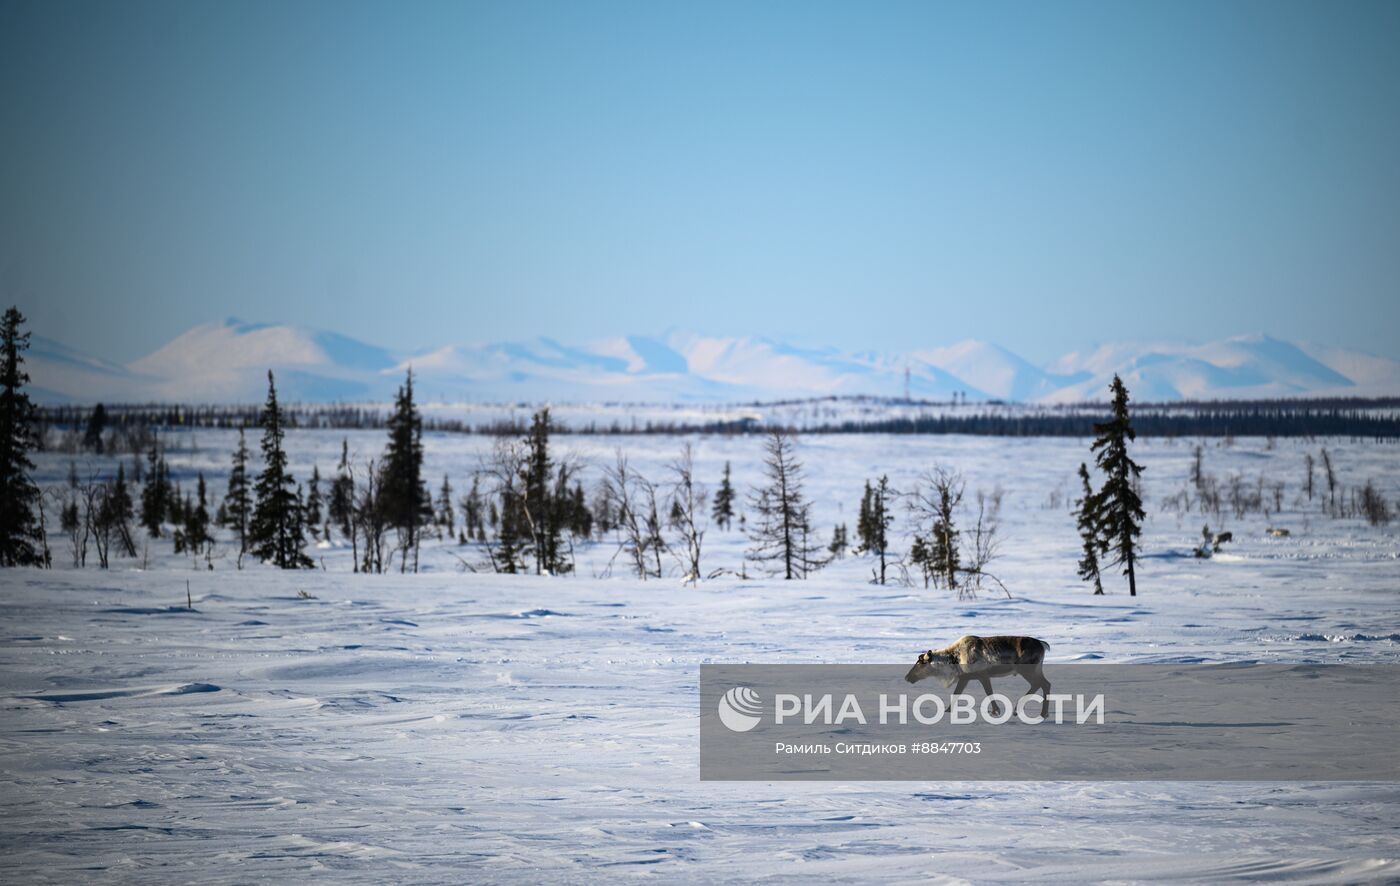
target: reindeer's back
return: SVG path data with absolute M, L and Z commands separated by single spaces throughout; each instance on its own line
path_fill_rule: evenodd
M 981 663 L 1028 665 L 1042 663 L 1049 645 L 1034 637 L 1013 635 L 1002 635 L 986 637 L 966 635 L 947 649 L 954 652 L 956 659 L 965 665 L 974 665 Z

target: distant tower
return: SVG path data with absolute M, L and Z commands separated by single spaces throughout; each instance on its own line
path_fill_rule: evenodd
M 907 403 L 911 401 L 911 375 L 909 366 L 906 361 L 906 365 L 904 369 L 904 399 Z

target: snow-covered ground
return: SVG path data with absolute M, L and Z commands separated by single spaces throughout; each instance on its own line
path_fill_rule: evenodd
M 818 525 L 853 524 L 863 480 L 885 472 L 903 490 L 934 462 L 961 469 L 973 494 L 1002 487 L 1005 548 L 996 570 L 1012 592 L 959 601 L 945 591 L 869 584 L 871 560 L 851 556 L 804 582 L 728 577 L 686 587 L 678 578 L 641 582 L 606 568 L 613 544 L 583 545 L 576 577 L 494 576 L 461 569 L 482 559 L 469 547 L 432 543 L 418 575 L 350 575 L 348 552 L 336 545 L 313 552 L 325 569 L 287 574 L 216 558 L 213 572 L 171 553 L 168 538 L 150 543 L 148 568 L 0 572 L 0 877 L 64 881 L 113 874 L 135 879 L 243 881 L 324 870 L 368 880 L 574 882 L 614 876 L 713 881 L 796 878 L 946 881 L 1240 879 L 1346 882 L 1400 878 L 1400 786 L 1383 784 L 945 783 L 699 783 L 696 702 L 700 662 L 885 662 L 903 671 L 918 651 L 968 633 L 1031 633 L 1052 643 L 1051 661 L 1400 661 L 1400 531 L 1327 517 L 1301 494 L 1304 454 L 1328 446 L 1346 488 L 1372 479 L 1392 502 L 1400 489 L 1400 447 L 1343 441 L 1204 441 L 1207 473 L 1285 483 L 1282 514 L 1208 521 L 1236 536 L 1223 555 L 1204 561 L 1189 556 L 1205 518 L 1162 510 L 1167 497 L 1185 485 L 1195 441 L 1140 441 L 1148 514 L 1137 599 L 1116 575 L 1097 599 L 1073 576 L 1078 543 L 1068 509 L 1088 441 L 941 437 L 816 436 L 800 440 Z M 659 481 L 682 440 L 660 437 L 561 439 L 584 466 L 587 485 L 620 442 L 636 467 Z M 233 434 L 169 434 L 169 457 L 187 489 L 198 469 L 221 491 Z M 761 442 L 757 437 L 694 437 L 699 475 L 713 487 L 727 459 L 741 489 L 757 480 Z M 427 440 L 427 472 L 434 490 L 446 471 L 460 493 L 491 440 L 435 434 Z M 299 431 L 288 436 L 296 476 L 332 472 L 342 433 Z M 738 568 L 744 543 L 739 534 L 709 530 L 704 568 Z M 69 457 L 54 453 L 38 458 L 44 484 L 62 484 Z M 379 454 L 382 433 L 348 435 L 360 458 Z M 1290 528 L 1289 538 L 1267 537 L 1266 526 Z

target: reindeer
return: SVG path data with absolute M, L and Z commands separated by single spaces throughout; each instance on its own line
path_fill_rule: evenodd
M 941 650 L 929 650 L 921 654 L 905 678 L 910 685 L 931 677 L 939 677 L 946 686 L 951 686 L 955 695 L 963 693 L 970 679 L 977 679 L 987 696 L 992 695 L 991 677 L 1017 673 L 1030 683 L 1029 695 L 1039 689 L 1042 695 L 1041 717 L 1045 717 L 1051 685 L 1042 670 L 1043 659 L 1050 645 L 1036 638 L 1025 636 L 1004 636 L 982 637 L 967 635 Z M 993 716 L 999 715 L 999 705 L 993 704 L 991 710 Z

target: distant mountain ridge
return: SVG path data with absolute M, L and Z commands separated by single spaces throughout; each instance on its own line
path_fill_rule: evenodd
M 1400 395 L 1400 361 L 1360 352 L 1249 334 L 1200 345 L 1167 342 L 1102 344 L 1037 366 L 995 343 L 972 340 L 895 355 L 797 347 L 765 337 L 718 337 L 677 331 L 660 336 L 628 335 L 575 346 L 544 337 L 525 341 L 451 346 L 415 353 L 398 353 L 333 332 L 290 325 L 256 324 L 234 318 L 194 327 L 148 355 L 124 366 L 90 356 L 51 339 L 35 336 L 26 360 L 34 394 L 41 402 L 116 402 L 257 403 L 265 397 L 267 369 L 276 372 L 281 396 L 290 402 L 379 401 L 389 398 L 411 365 L 422 399 L 486 402 L 727 402 L 833 396 L 875 395 L 918 398 L 1060 403 L 1103 400 L 1111 375 L 1120 373 L 1137 401 Z

